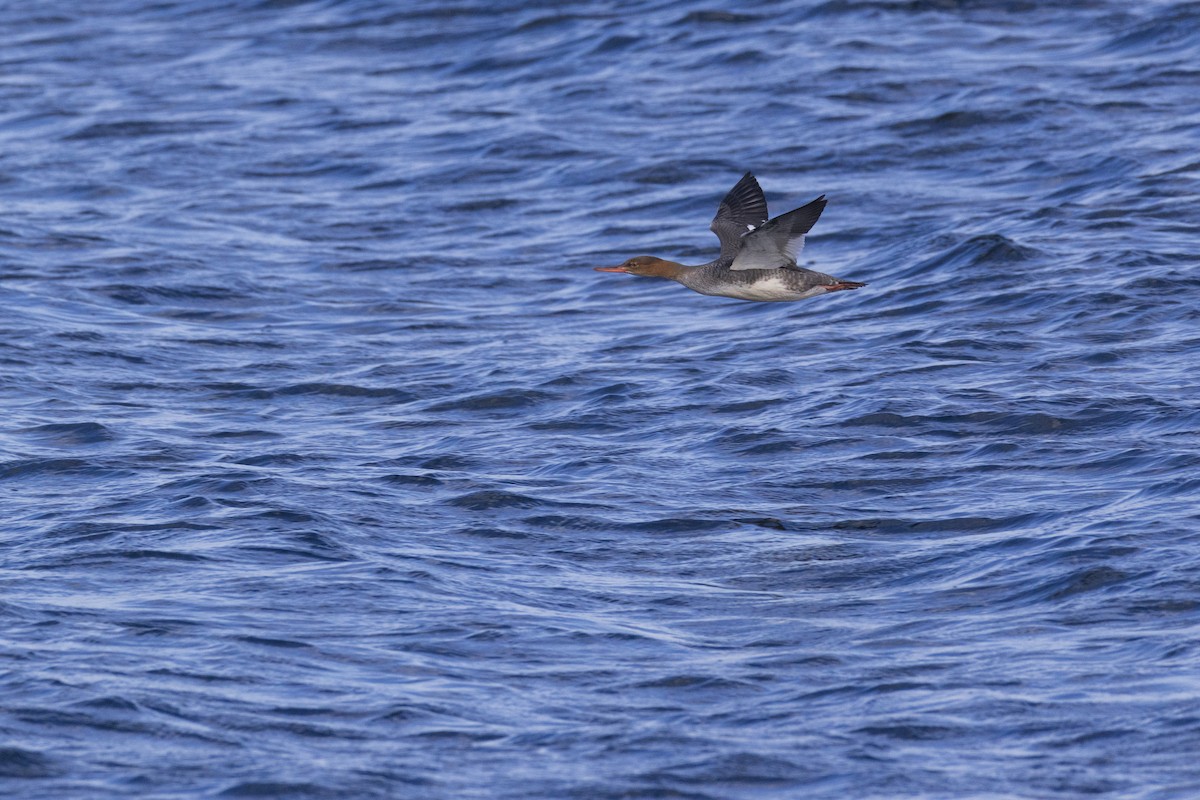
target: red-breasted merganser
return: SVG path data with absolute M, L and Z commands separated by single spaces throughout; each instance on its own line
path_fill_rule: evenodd
M 722 201 L 710 227 L 721 243 L 720 257 L 706 264 L 689 266 L 651 256 L 638 256 L 612 267 L 596 267 L 596 271 L 624 273 L 674 280 L 702 294 L 758 301 L 796 301 L 830 292 L 861 288 L 865 283 L 844 280 L 797 266 L 796 259 L 803 247 L 805 236 L 819 218 L 827 203 L 824 195 L 802 207 L 769 220 L 765 197 L 754 176 L 748 171 Z

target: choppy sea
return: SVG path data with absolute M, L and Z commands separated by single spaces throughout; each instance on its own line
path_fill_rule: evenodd
M 0 795 L 13 798 L 1132 798 L 1200 798 L 1200 2 L 985 0 L 518 2 L 506 1 L 16 0 L 0 8 Z M 722 195 L 747 169 L 759 176 L 774 214 L 829 196 L 802 263 L 869 287 L 793 304 L 758 304 L 697 295 L 673 283 L 591 271 L 643 253 L 699 264 L 717 251 L 708 224 Z

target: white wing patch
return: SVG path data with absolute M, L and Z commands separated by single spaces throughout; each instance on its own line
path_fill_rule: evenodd
M 793 265 L 804 246 L 805 235 L 800 235 L 781 243 L 767 235 L 752 235 L 748 233 L 742 238 L 742 246 L 729 268 L 732 270 L 775 269 Z

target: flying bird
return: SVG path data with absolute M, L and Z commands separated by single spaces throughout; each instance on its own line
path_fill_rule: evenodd
M 636 256 L 617 266 L 595 267 L 596 271 L 622 273 L 674 280 L 699 293 L 755 301 L 796 301 L 832 292 L 861 288 L 865 283 L 844 280 L 797 266 L 796 259 L 804 245 L 805 236 L 819 218 L 827 203 L 824 195 L 803 206 L 769 220 L 766 199 L 755 177 L 748 171 L 722 200 L 710 227 L 720 241 L 720 256 L 704 265 L 690 266 L 652 256 Z

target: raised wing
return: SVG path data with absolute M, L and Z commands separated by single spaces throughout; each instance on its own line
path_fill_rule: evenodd
M 742 178 L 727 194 L 720 204 L 718 211 L 710 226 L 711 230 L 717 235 L 721 245 L 721 259 L 728 260 L 733 259 L 741 246 L 741 240 L 743 236 L 763 225 L 768 220 L 768 212 L 765 197 L 756 179 L 751 173 L 747 172 Z
M 824 195 L 804 206 L 783 214 L 740 238 L 738 250 L 729 268 L 735 270 L 796 268 L 796 258 L 803 249 L 805 236 L 819 218 L 826 205 L 826 199 Z

